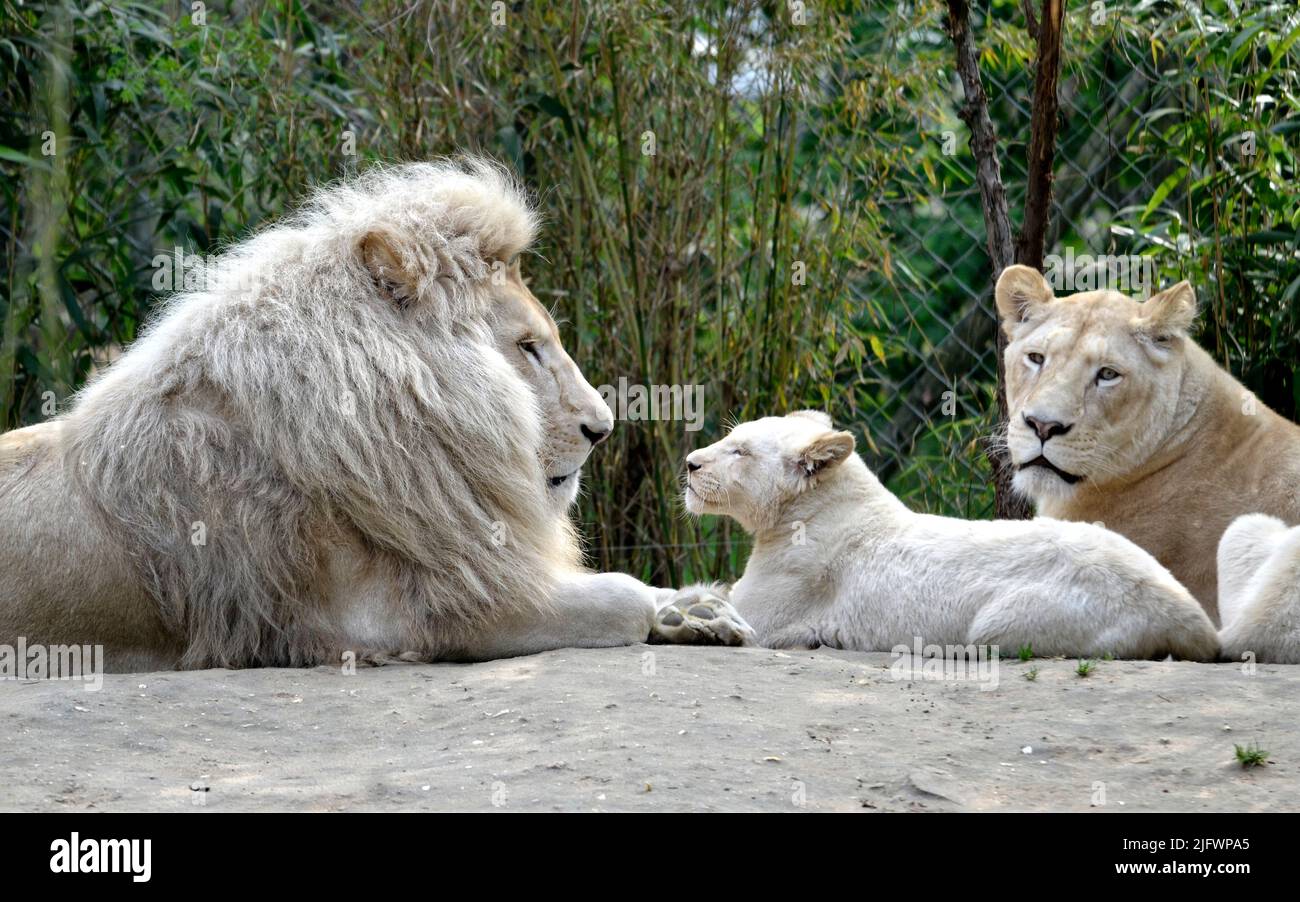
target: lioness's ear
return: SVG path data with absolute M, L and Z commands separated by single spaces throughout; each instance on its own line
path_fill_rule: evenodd
M 799 453 L 798 464 L 807 476 L 811 476 L 839 464 L 855 450 L 855 440 L 851 433 L 844 431 L 828 431 L 818 436 Z
M 364 264 L 381 292 L 399 306 L 404 308 L 411 305 L 418 296 L 420 279 L 418 269 L 413 261 L 404 259 L 399 250 L 400 245 L 392 235 L 383 231 L 370 231 L 360 241 L 360 253 Z
M 1185 280 L 1153 296 L 1140 305 L 1140 313 L 1134 327 L 1158 342 L 1174 335 L 1185 335 L 1193 324 L 1197 313 L 1197 302 L 1195 292 L 1189 282 Z
M 1051 302 L 1054 297 L 1053 290 L 1041 273 L 1031 267 L 1017 264 L 1004 269 L 998 279 L 995 289 L 995 301 L 1004 328 L 1010 336 L 1011 328 L 1028 317 L 1035 307 Z

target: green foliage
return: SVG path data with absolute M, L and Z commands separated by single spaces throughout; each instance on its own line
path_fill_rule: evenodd
M 1244 769 L 1263 766 L 1270 763 L 1269 752 L 1260 748 L 1256 742 L 1246 746 L 1234 744 L 1235 754 L 1237 760 Z
M 1189 278 L 1197 285 L 1202 303 L 1203 343 L 1270 406 L 1294 420 L 1300 410 L 1300 319 L 1295 302 L 1300 291 L 1300 73 L 1297 67 L 1300 14 L 1292 3 L 1209 4 L 1165 21 L 1142 36 L 1162 68 L 1174 71 L 1129 133 L 1132 165 L 1145 169 L 1156 188 L 1145 202 L 1122 212 L 1121 220 L 1133 231 L 1136 252 L 1155 255 L 1165 279 Z
M 536 192 L 547 219 L 536 257 L 525 265 L 536 294 L 554 307 L 569 348 L 594 384 L 703 384 L 707 418 L 699 433 L 677 421 L 624 422 L 592 458 L 580 514 L 594 565 L 628 570 L 663 584 L 739 574 L 746 544 L 729 522 L 687 520 L 676 497 L 681 457 L 738 419 L 806 406 L 822 407 L 854 432 L 871 463 L 912 506 L 945 514 L 987 516 L 992 500 L 983 442 L 994 427 L 994 324 L 982 219 L 940 2 L 808 4 L 802 25 L 786 2 L 477 4 L 388 0 L 310 6 L 291 0 L 209 3 L 202 22 L 183 4 L 0 0 L 0 237 L 0 427 L 42 421 L 80 386 L 95 363 L 132 341 L 166 295 L 154 283 L 160 258 L 209 256 L 282 212 L 310 188 L 376 160 L 427 158 L 468 148 L 510 162 Z M 1291 4 L 1246 3 L 1241 13 L 1145 0 L 1096 23 L 1088 5 L 1068 13 L 1055 247 L 1156 255 L 1163 278 L 1191 277 L 1207 302 L 1205 342 L 1267 402 L 1293 417 L 1296 410 L 1297 203 L 1296 198 L 1297 15 Z M 1022 196 L 1032 47 L 1015 0 L 997 0 L 973 12 L 1014 217 Z M 1255 154 L 1243 155 L 1240 135 L 1253 130 Z

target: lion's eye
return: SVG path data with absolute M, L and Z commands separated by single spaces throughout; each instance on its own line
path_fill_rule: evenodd
M 535 357 L 539 357 L 539 342 L 535 339 L 529 338 L 520 340 L 517 344 L 521 351 Z
M 736 447 L 731 449 L 731 453 L 737 456 L 747 456 L 749 453 L 749 449 L 742 447 Z
M 1118 381 L 1121 377 L 1120 373 L 1112 368 L 1108 367 L 1103 367 L 1098 371 L 1096 379 L 1099 384 L 1104 383 L 1110 383 Z
M 1026 359 L 1034 366 L 1038 367 L 1044 363 L 1045 359 L 1044 354 L 1037 352 L 1031 352 L 1026 355 Z

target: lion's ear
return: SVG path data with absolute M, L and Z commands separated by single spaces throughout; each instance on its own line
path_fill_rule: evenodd
M 1137 330 L 1148 335 L 1157 342 L 1175 335 L 1185 335 L 1194 323 L 1197 315 L 1197 301 L 1194 288 L 1185 280 L 1153 296 L 1141 304 L 1139 317 L 1136 323 Z
M 798 455 L 798 464 L 807 476 L 811 476 L 837 465 L 843 461 L 854 451 L 855 443 L 853 435 L 846 431 L 827 431 L 814 438 Z
M 495 260 L 490 263 L 492 274 L 492 284 L 497 285 L 509 283 L 528 291 L 528 283 L 523 276 L 521 268 L 521 254 L 517 254 L 509 260 Z
M 1002 271 L 995 286 L 995 300 L 1004 329 L 1010 334 L 1012 327 L 1028 318 L 1034 308 L 1051 302 L 1054 297 L 1053 289 L 1040 272 L 1030 267 L 1017 264 L 1008 267 Z
M 410 306 L 418 296 L 420 279 L 418 271 L 412 261 L 403 259 L 398 241 L 388 232 L 375 230 L 367 233 L 360 243 L 360 253 L 364 264 L 382 294 L 402 308 Z

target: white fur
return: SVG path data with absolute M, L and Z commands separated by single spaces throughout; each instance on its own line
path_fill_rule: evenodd
M 1300 663 L 1300 527 L 1288 528 L 1281 519 L 1262 514 L 1248 514 L 1235 519 L 1221 538 L 1218 551 L 1219 584 L 1219 610 L 1223 626 L 1220 635 L 1224 656 L 1232 660 L 1243 660 L 1252 655 L 1255 661 L 1277 663 Z
M 1148 658 L 1171 653 L 1186 659 L 1214 660 L 1218 646 L 1211 621 L 1189 593 L 1152 557 L 1122 537 L 1097 526 L 1044 519 L 1029 521 L 970 521 L 913 513 L 885 488 L 854 453 L 852 435 L 830 429 L 821 414 L 803 413 L 740 424 L 724 440 L 689 455 L 687 506 L 693 512 L 731 515 L 755 535 L 755 545 L 743 577 L 733 588 L 732 603 L 757 632 L 760 643 L 773 647 L 827 646 L 880 652 L 921 639 L 925 644 L 997 645 L 1004 651 L 1031 645 L 1035 654 Z
M 1058 298 L 1042 275 L 1027 266 L 1010 266 L 1000 275 L 995 293 L 1008 343 L 1004 357 L 1009 415 L 1004 437 L 1011 462 L 1017 469 L 1013 487 L 1034 501 L 1038 514 L 1065 520 L 1099 523 L 1137 543 L 1170 569 L 1216 622 L 1226 623 L 1217 610 L 1216 554 L 1222 535 L 1234 519 L 1248 513 L 1270 514 L 1293 526 L 1300 524 L 1300 428 L 1266 407 L 1193 341 L 1188 332 L 1196 316 L 1196 292 L 1184 281 L 1143 301 L 1111 290 L 1086 291 Z
M 595 434 L 612 428 L 612 414 L 561 347 L 555 325 L 510 264 L 532 240 L 537 222 L 523 191 L 504 170 L 480 159 L 396 166 L 323 188 L 301 212 L 229 249 L 194 288 L 176 295 L 142 336 L 54 422 L 0 436 L 0 640 L 105 645 L 108 669 L 333 664 L 347 651 L 362 657 L 485 658 L 577 645 L 618 645 L 647 640 L 658 608 L 672 595 L 624 575 L 581 571 L 578 543 L 565 512 Z

